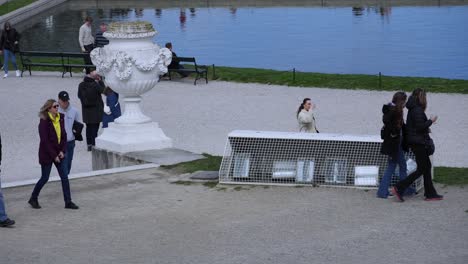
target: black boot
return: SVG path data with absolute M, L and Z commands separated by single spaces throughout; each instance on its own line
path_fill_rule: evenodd
M 70 201 L 71 202 L 67 202 L 65 205 L 65 209 L 72 209 L 76 210 L 80 208 L 77 206 L 77 205 Z
M 30 198 L 28 202 L 31 206 L 31 207 L 35 209 L 39 209 L 42 207 L 39 204 L 37 199 Z

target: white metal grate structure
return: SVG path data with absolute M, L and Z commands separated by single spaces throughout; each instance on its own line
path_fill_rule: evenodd
M 280 132 L 235 130 L 229 134 L 219 173 L 219 179 L 220 183 L 247 184 L 292 185 L 322 185 L 372 188 L 378 186 L 387 164 L 387 156 L 381 154 L 380 149 L 382 141 L 379 136 L 353 135 L 340 134 Z M 408 173 L 413 172 L 416 168 L 413 154 L 409 153 L 407 157 Z M 413 186 L 418 191 L 422 186 L 422 176 Z M 398 181 L 397 173 L 392 179 L 392 185 Z

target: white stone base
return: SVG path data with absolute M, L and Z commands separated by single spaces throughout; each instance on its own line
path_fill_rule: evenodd
M 156 122 L 149 122 L 151 123 L 139 124 L 125 124 L 109 123 L 109 127 L 104 129 L 104 131 L 100 136 L 96 138 L 96 147 L 98 148 L 115 152 L 124 153 L 136 151 L 143 151 L 147 150 L 168 148 L 172 147 L 172 139 L 166 136 Z

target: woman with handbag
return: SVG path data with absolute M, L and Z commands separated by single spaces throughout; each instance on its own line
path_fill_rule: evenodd
M 437 115 L 428 119 L 425 113 L 427 106 L 426 92 L 422 88 L 418 88 L 413 91 L 406 105 L 408 112 L 407 116 L 406 135 L 407 142 L 416 157 L 417 168 L 415 172 L 411 173 L 407 178 L 398 182 L 393 188 L 393 192 L 399 201 L 404 202 L 402 195 L 411 184 L 423 174 L 424 180 L 425 201 L 431 201 L 442 200 L 443 196 L 437 193 L 433 185 L 431 171 L 432 165 L 429 156 L 433 154 L 435 149 L 433 142 L 429 135 L 430 131 L 430 126 L 436 123 L 437 119 Z
M 403 117 L 403 110 L 405 106 L 407 97 L 405 93 L 400 91 L 395 93 L 390 103 L 383 105 L 382 109 L 384 126 L 381 135 L 383 142 L 381 148 L 381 153 L 388 156 L 388 165 L 380 182 L 378 191 L 377 192 L 377 197 L 386 199 L 390 195 L 389 188 L 391 180 L 397 165 L 399 168 L 399 179 L 402 180 L 406 178 L 407 174 L 407 166 L 404 151 L 408 151 L 405 140 L 405 125 Z M 404 194 L 414 194 L 414 190 L 410 189 Z
M 50 99 L 41 107 L 39 115 L 40 119 L 39 128 L 40 143 L 39 150 L 39 162 L 41 166 L 41 177 L 35 186 L 28 202 L 34 209 L 40 209 L 41 207 L 38 202 L 38 197 L 43 186 L 48 182 L 51 170 L 54 164 L 61 179 L 62 188 L 66 209 L 78 209 L 78 206 L 72 202 L 68 177 L 67 168 L 64 160 L 67 147 L 67 137 L 64 122 L 64 115 L 59 113 L 59 105 L 54 99 Z
M 17 78 L 21 75 L 16 62 L 15 52 L 19 51 L 19 33 L 11 25 L 8 21 L 4 23 L 4 28 L 1 35 L 0 42 L 0 53 L 3 53 L 4 59 L 3 69 L 5 73 L 3 78 L 8 78 L 8 64 L 10 59 L 15 68 Z

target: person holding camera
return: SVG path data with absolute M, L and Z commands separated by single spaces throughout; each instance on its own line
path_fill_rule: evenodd
M 82 111 L 83 121 L 86 125 L 86 136 L 88 151 L 91 151 L 93 146 L 95 146 L 95 138 L 97 137 L 100 124 L 102 122 L 104 109 L 104 104 L 101 95 L 104 91 L 105 85 L 100 76 L 95 72 L 97 71 L 92 71 L 91 73 L 85 76 L 83 81 L 79 84 L 78 91 L 78 96 L 81 102 L 82 107 Z

